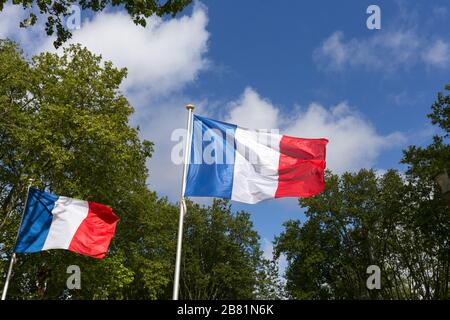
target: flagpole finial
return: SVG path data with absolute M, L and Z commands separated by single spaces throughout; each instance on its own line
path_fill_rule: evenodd
M 187 110 L 192 110 L 196 107 L 192 104 L 187 104 L 186 107 Z

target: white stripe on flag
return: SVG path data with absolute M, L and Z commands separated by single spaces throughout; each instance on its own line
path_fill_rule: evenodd
M 65 197 L 59 197 L 55 204 L 55 206 L 52 211 L 53 217 L 49 232 L 43 247 L 42 250 L 55 249 L 68 249 L 75 234 L 80 225 L 87 216 L 89 209 L 88 201 L 79 200 Z
M 280 154 L 279 147 L 282 135 L 261 131 L 256 131 L 240 128 L 238 127 L 235 132 L 236 151 L 235 156 L 232 197 L 232 200 L 253 204 L 266 199 L 274 198 L 278 185 L 278 170 Z

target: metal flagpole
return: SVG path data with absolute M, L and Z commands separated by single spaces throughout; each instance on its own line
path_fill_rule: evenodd
M 174 278 L 173 295 L 173 300 L 178 300 L 179 290 L 179 282 L 180 274 L 181 258 L 182 246 L 183 232 L 184 216 L 187 212 L 184 196 L 186 185 L 186 180 L 188 164 L 191 148 L 192 126 L 192 117 L 194 106 L 195 105 L 189 104 L 185 106 L 188 111 L 187 132 L 185 143 L 184 166 L 182 180 L 182 185 L 180 201 L 180 212 L 178 232 L 177 248 L 175 270 Z
M 16 253 L 14 252 L 13 251 L 10 261 L 9 267 L 6 278 L 3 291 L 2 294 L 1 300 L 5 300 L 8 288 L 11 275 L 13 266 L 15 264 L 16 260 Z M 34 180 L 33 179 L 29 179 L 29 185 L 28 185 L 26 198 L 25 205 L 23 209 L 21 220 L 18 231 L 16 237 L 15 243 L 14 246 L 17 242 L 17 241 L 22 223 L 24 214 L 28 203 L 28 199 L 29 191 L 31 187 Z

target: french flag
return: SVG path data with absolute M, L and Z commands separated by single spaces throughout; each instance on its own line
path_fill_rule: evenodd
M 230 199 L 245 203 L 253 204 L 266 199 L 286 197 L 308 197 L 322 192 L 324 188 L 324 172 L 326 165 L 326 147 L 328 140 L 323 138 L 317 139 L 308 139 L 286 136 L 270 130 L 252 130 L 239 127 L 235 125 L 195 115 L 193 121 L 189 162 L 184 197 L 213 197 Z
M 74 199 L 45 192 L 30 187 L 25 209 L 14 252 L 25 252 L 29 253 L 52 249 L 65 249 L 96 258 L 104 258 L 115 231 L 116 225 L 119 219 L 114 213 L 111 208 L 105 205 L 93 202 Z

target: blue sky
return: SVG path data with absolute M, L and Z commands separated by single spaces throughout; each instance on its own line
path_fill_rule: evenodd
M 432 132 L 426 117 L 437 91 L 443 90 L 443 85 L 449 82 L 449 60 L 436 67 L 412 58 L 395 66 L 367 66 L 363 63 L 352 66 L 345 66 L 343 70 L 323 70 L 314 59 L 314 51 L 335 32 L 343 32 L 343 42 L 353 41 L 367 42 L 376 37 L 399 30 L 413 33 L 424 40 L 424 44 L 418 48 L 417 55 L 431 46 L 438 37 L 450 41 L 450 7 L 446 1 L 418 1 L 412 2 L 378 1 L 294 1 L 287 2 L 265 1 L 212 1 L 207 3 L 209 19 L 208 29 L 211 34 L 209 55 L 217 66 L 217 70 L 205 73 L 189 90 L 192 95 L 206 97 L 212 100 L 228 101 L 242 94 L 242 88 L 250 86 L 286 113 L 296 104 L 305 105 L 315 101 L 329 107 L 345 100 L 374 126 L 379 134 L 384 135 L 398 131 L 411 138 L 391 148 L 381 151 L 372 166 L 377 169 L 402 168 L 398 163 L 402 155 L 402 148 L 409 144 L 426 144 L 430 139 Z M 281 224 L 288 219 L 304 218 L 294 199 L 269 201 L 256 205 L 234 204 L 235 208 L 251 212 L 256 227 L 263 237 L 270 239 L 282 230 Z M 382 30 L 369 30 L 366 26 L 366 9 L 372 3 L 381 7 Z M 390 61 L 384 61 L 384 48 L 373 45 L 372 50 L 379 50 L 380 63 L 390 65 Z M 403 51 L 400 45 L 398 55 Z M 450 52 L 447 46 L 447 57 Z
M 197 105 L 197 113 L 252 128 L 277 128 L 282 132 L 303 137 L 327 137 L 330 141 L 327 158 L 329 167 L 336 172 L 354 171 L 364 167 L 382 171 L 390 168 L 405 169 L 398 163 L 402 156 L 402 149 L 411 144 L 424 145 L 430 142 L 434 131 L 426 117 L 436 96 L 450 80 L 450 6 L 447 1 L 299 1 L 215 0 L 191 5 L 175 20 L 151 18 L 146 29 L 133 25 L 122 10 L 109 10 L 100 14 L 82 13 L 81 28 L 73 31 L 73 42 L 79 42 L 121 67 L 129 67 L 129 76 L 121 89 L 137 110 L 131 124 L 140 126 L 142 137 L 156 142 L 155 155 L 148 163 L 150 171 L 149 187 L 176 202 L 180 188 L 181 166 L 172 164 L 171 153 L 177 142 L 170 139 L 174 130 L 184 127 L 186 116 L 183 106 L 191 102 Z M 253 205 L 233 204 L 233 209 L 249 211 L 267 251 L 273 238 L 281 232 L 283 222 L 289 219 L 305 219 L 295 199 L 280 199 Z M 51 45 L 52 39 L 42 35 L 42 20 L 31 30 L 19 30 L 18 25 L 23 12 L 8 5 L 0 17 L 0 37 L 9 37 L 20 43 L 28 55 L 54 49 Z M 366 26 L 367 6 L 377 4 L 381 10 L 381 30 L 369 30 Z

